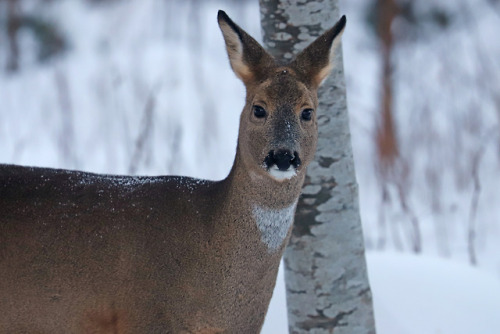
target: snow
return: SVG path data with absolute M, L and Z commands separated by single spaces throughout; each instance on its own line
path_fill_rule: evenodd
M 370 279 L 372 286 L 377 325 L 379 333 L 416 334 L 424 333 L 433 334 L 445 333 L 456 334 L 476 333 L 489 334 L 497 333 L 500 326 L 500 281 L 492 275 L 458 262 L 436 258 L 394 253 L 369 253 L 367 257 Z
M 500 324 L 500 281 L 493 275 L 459 262 L 435 257 L 392 252 L 367 252 L 368 269 L 374 303 L 377 332 L 383 334 L 468 334 L 472 333 L 495 334 L 499 332 Z M 280 267 L 277 285 L 263 329 L 262 334 L 285 333 L 287 329 L 286 315 L 285 289 L 283 281 L 283 273 Z

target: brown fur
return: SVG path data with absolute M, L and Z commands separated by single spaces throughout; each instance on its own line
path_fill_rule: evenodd
M 226 179 L 215 182 L 178 177 L 140 177 L 110 176 L 63 170 L 0 165 L 0 333 L 256 333 L 260 331 L 275 283 L 279 263 L 287 239 L 274 251 L 270 251 L 263 241 L 252 212 L 254 205 L 275 210 L 291 206 L 299 196 L 307 165 L 313 158 L 317 137 L 316 120 L 304 121 L 299 118 L 303 108 L 317 108 L 316 87 L 310 83 L 329 64 L 329 60 L 319 60 L 323 66 L 306 69 L 310 56 L 298 56 L 295 67 L 279 67 L 257 43 L 220 11 L 218 20 L 226 42 L 232 67 L 247 87 L 246 103 L 241 118 L 237 152 L 232 170 Z M 299 152 L 302 162 L 295 177 L 281 181 L 272 178 L 262 165 L 267 152 L 287 145 Z M 269 113 L 265 119 L 253 117 L 252 106 L 256 103 L 263 105 Z M 328 50 L 315 50 L 328 56 L 331 52 L 333 37 L 330 42 L 319 46 Z

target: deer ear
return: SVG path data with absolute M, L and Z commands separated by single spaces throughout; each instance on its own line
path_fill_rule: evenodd
M 297 55 L 296 59 L 292 62 L 291 66 L 299 75 L 305 83 L 315 88 L 319 87 L 329 74 L 334 66 L 332 62 L 335 51 L 339 43 L 346 24 L 346 17 L 342 16 L 338 22 L 329 30 L 320 36 L 311 44 L 305 49 Z
M 224 11 L 219 10 L 218 15 L 218 23 L 224 38 L 229 59 L 232 68 L 236 75 L 246 84 L 259 79 L 265 75 L 266 71 L 274 62 L 273 57 L 267 53 L 261 45 L 241 28 L 232 21 Z

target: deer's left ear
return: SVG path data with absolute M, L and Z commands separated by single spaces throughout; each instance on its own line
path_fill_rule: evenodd
M 346 17 L 342 16 L 338 22 L 329 30 L 320 36 L 311 44 L 305 49 L 297 55 L 296 59 L 292 62 L 291 66 L 300 76 L 304 82 L 314 88 L 319 87 L 329 74 L 333 67 L 332 61 L 334 53 L 339 43 L 346 24 Z
M 232 21 L 224 11 L 219 10 L 218 15 L 218 22 L 224 38 L 231 66 L 236 75 L 246 84 L 258 80 L 267 74 L 267 70 L 274 64 L 274 58 L 266 52 L 262 46 L 241 28 Z

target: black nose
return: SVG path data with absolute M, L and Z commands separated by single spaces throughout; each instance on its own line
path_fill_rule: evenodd
M 299 156 L 297 152 L 292 153 L 288 150 L 282 150 L 275 151 L 271 150 L 266 157 L 265 160 L 266 167 L 269 168 L 276 165 L 280 171 L 285 171 L 289 169 L 291 165 L 297 168 L 300 164 L 300 160 Z

